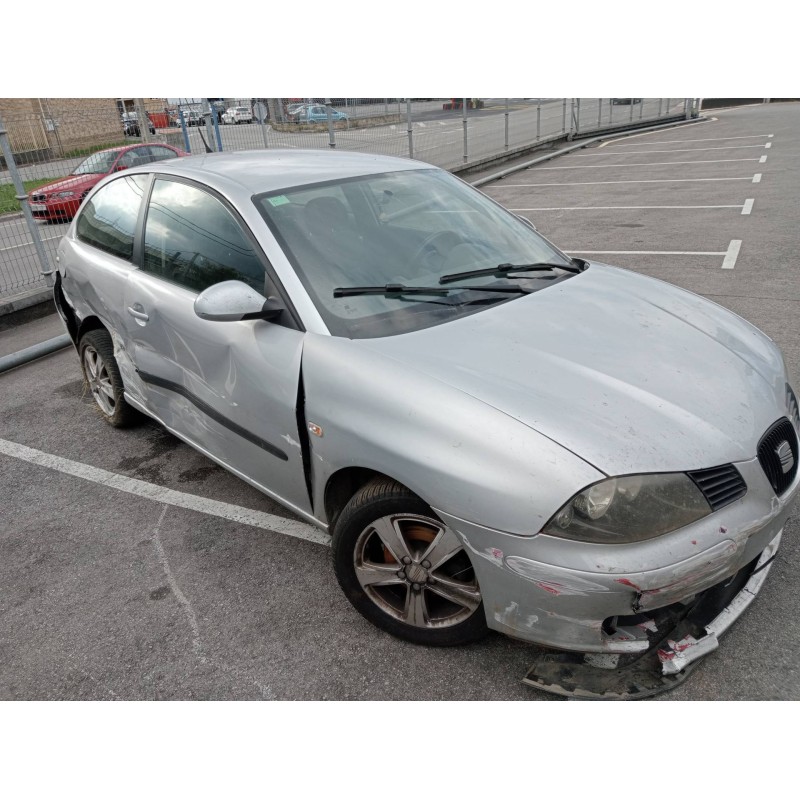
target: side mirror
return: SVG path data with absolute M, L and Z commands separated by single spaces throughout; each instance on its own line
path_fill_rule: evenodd
M 277 301 L 267 299 L 242 281 L 230 280 L 213 285 L 199 294 L 194 303 L 194 311 L 200 318 L 211 321 L 238 321 L 254 319 L 273 320 L 278 318 L 284 309 Z

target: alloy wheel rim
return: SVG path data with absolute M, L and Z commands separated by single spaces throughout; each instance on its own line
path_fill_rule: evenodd
M 424 629 L 438 629 L 452 627 L 463 622 L 475 613 L 482 600 L 474 571 L 458 536 L 439 521 L 420 515 L 398 514 L 386 516 L 372 522 L 360 534 L 354 550 L 354 564 L 356 577 L 365 593 L 384 613 L 412 627 Z
M 95 348 L 91 346 L 87 346 L 84 351 L 83 358 L 84 370 L 89 388 L 96 403 L 106 415 L 113 416 L 116 406 L 116 399 L 111 381 L 105 361 Z

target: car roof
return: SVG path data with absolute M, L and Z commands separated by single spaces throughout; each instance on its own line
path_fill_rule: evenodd
M 197 180 L 212 186 L 234 181 L 251 194 L 266 192 L 330 180 L 338 180 L 367 175 L 426 168 L 435 169 L 432 165 L 406 159 L 371 154 L 348 152 L 330 152 L 322 150 L 266 150 L 226 152 L 184 157 L 174 161 L 158 162 L 135 169 L 136 172 L 162 172 Z

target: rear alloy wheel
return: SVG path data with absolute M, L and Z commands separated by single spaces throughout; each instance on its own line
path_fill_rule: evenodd
M 458 535 L 441 522 L 421 499 L 390 479 L 376 479 L 358 492 L 346 506 L 336 524 L 333 536 L 334 567 L 340 585 L 355 608 L 372 623 L 395 636 L 419 644 L 446 646 L 465 644 L 483 638 L 487 630 L 481 595 L 473 567 Z
M 88 332 L 81 338 L 79 346 L 80 361 L 86 387 L 91 393 L 97 407 L 106 421 L 114 427 L 127 427 L 140 420 L 140 414 L 126 402 L 123 395 L 123 385 L 118 366 L 113 354 L 113 343 L 107 331 L 97 329 Z

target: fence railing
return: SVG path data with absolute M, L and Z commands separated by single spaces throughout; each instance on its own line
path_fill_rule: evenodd
M 0 100 L 0 139 L 4 140 L 0 168 L 0 300 L 47 286 L 58 243 L 87 186 L 100 172 L 75 182 L 73 173 L 88 171 L 83 162 L 97 150 L 138 145 L 132 164 L 165 157 L 167 146 L 191 153 L 281 148 L 338 149 L 412 158 L 454 171 L 542 143 L 693 114 L 693 101 L 684 99 L 584 98 L 459 98 L 451 99 L 345 98 L 186 100 L 150 99 L 130 101 L 74 100 L 38 101 L 35 108 L 8 107 L 8 101 Z M 97 171 L 111 163 L 96 155 Z M 70 181 L 66 186 L 47 186 L 62 179 Z

